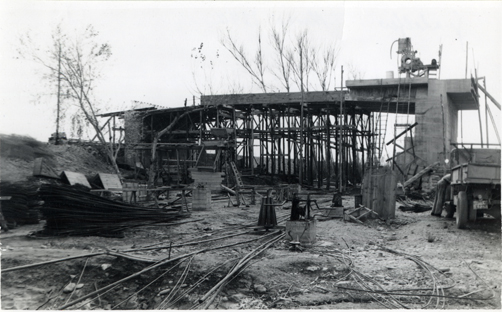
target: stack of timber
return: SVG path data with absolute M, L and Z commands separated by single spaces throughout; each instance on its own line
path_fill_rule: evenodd
M 221 185 L 223 183 L 223 179 L 224 173 L 220 172 L 215 172 L 208 170 L 204 170 L 204 168 L 191 168 L 189 169 L 191 176 L 194 181 L 194 187 L 198 188 L 202 187 L 213 192 L 219 192 L 222 190 Z
M 9 224 L 37 224 L 39 221 L 39 202 L 36 196 L 36 186 L 28 184 L 23 184 L 17 183 L 13 184 L 5 182 L 0 184 L 0 196 L 10 197 L 10 200 L 2 200 L 0 204 L 0 208 L 4 217 Z
M 91 194 L 87 190 L 80 186 L 65 186 L 43 185 L 39 191 L 39 196 L 44 200 L 44 204 L 41 210 L 47 221 L 44 229 L 41 234 L 50 235 L 83 235 L 116 236 L 120 235 L 123 230 L 133 227 L 157 223 L 170 222 L 186 215 L 174 209 L 165 209 L 141 207 L 115 201 Z

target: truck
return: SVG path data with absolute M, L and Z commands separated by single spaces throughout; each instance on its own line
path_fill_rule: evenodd
M 454 201 L 449 206 L 456 210 L 456 224 L 459 229 L 465 228 L 468 222 L 472 222 L 484 218 L 493 218 L 500 219 L 501 215 L 501 149 L 473 148 L 470 149 L 462 148 L 452 150 L 451 157 L 452 166 L 451 171 L 451 197 Z
M 61 132 L 57 133 L 52 133 L 50 138 L 48 140 L 48 144 L 56 144 L 54 145 L 66 144 L 68 141 L 65 132 Z M 58 138 L 56 143 L 56 137 Z

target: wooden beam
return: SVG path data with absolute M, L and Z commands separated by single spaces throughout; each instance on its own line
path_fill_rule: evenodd
M 496 105 L 499 110 L 501 110 L 501 106 L 499 102 L 495 100 L 495 98 L 489 94 L 485 88 L 478 83 L 477 84 L 478 88 L 485 93 L 486 96 Z
M 399 134 L 393 139 L 387 143 L 385 144 L 388 145 L 392 143 L 407 132 L 408 131 L 412 129 L 419 124 L 416 121 L 414 124 L 410 126 Z
M 411 178 L 405 182 L 403 183 L 403 187 L 405 188 L 409 186 L 415 182 L 428 172 L 434 167 L 440 164 L 440 162 L 438 161 L 428 166 L 419 172 Z

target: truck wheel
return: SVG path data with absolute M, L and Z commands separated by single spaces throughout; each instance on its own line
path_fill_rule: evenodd
M 453 218 L 455 212 L 455 208 L 452 202 L 449 202 L 445 204 L 445 209 L 447 213 L 446 216 L 446 218 Z
M 458 193 L 458 202 L 456 214 L 456 220 L 457 228 L 461 229 L 465 228 L 468 218 L 468 203 L 467 196 L 465 191 L 462 191 Z

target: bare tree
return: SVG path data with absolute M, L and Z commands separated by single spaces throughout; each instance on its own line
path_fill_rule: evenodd
M 353 80 L 357 80 L 364 79 L 365 74 L 366 73 L 362 71 L 356 66 L 351 62 L 347 65 L 348 77 L 349 79 Z
M 38 48 L 29 35 L 21 37 L 20 53 L 23 57 L 31 59 L 40 64 L 46 69 L 46 78 L 60 81 L 66 98 L 68 102 L 78 107 L 81 114 L 85 117 L 85 121 L 95 130 L 97 137 L 102 144 L 109 159 L 118 174 L 119 171 L 116 160 L 120 147 L 120 143 L 117 147 L 111 142 L 107 142 L 97 117 L 100 102 L 94 98 L 94 90 L 97 82 L 101 76 L 101 66 L 111 57 L 111 49 L 108 43 L 97 43 L 98 32 L 90 25 L 79 35 L 72 37 L 65 33 L 59 24 L 52 35 L 52 45 L 44 49 Z
M 309 91 L 309 76 L 312 69 L 310 55 L 316 52 L 312 52 L 308 38 L 308 34 L 307 30 L 305 30 L 298 35 L 297 35 L 294 48 L 290 50 L 287 55 L 287 59 L 292 69 L 293 74 L 292 78 L 295 83 L 300 90 Z
M 265 71 L 262 48 L 261 29 L 259 29 L 258 38 L 258 47 L 253 61 L 250 61 L 244 50 L 244 47 L 241 45 L 238 46 L 235 41 L 232 37 L 228 28 L 227 28 L 226 32 L 226 36 L 221 40 L 221 43 L 231 54 L 244 68 L 251 76 L 254 83 L 258 85 L 266 94 L 267 90 L 267 86 L 264 79 Z
M 295 87 L 299 90 L 307 91 L 314 89 L 328 90 L 334 73 L 337 51 L 331 46 L 324 48 L 317 47 L 312 42 L 308 30 L 304 29 L 293 38 L 290 37 L 289 32 L 290 22 L 287 18 L 279 27 L 273 25 L 270 30 L 270 36 L 271 50 L 264 49 L 262 40 L 261 29 L 259 31 L 257 49 L 253 63 L 250 61 L 242 45 L 238 45 L 227 28 L 225 36 L 221 41 L 223 45 L 231 54 L 246 70 L 251 76 L 254 82 L 265 92 L 276 89 L 270 82 L 266 75 L 267 69 L 278 80 L 286 92 L 290 92 Z M 265 58 L 268 62 L 265 62 L 264 51 L 272 51 L 270 57 Z
M 333 46 L 328 46 L 326 49 L 322 50 L 323 53 L 320 59 L 318 54 L 313 50 L 311 57 L 312 68 L 316 75 L 319 81 L 320 86 L 322 91 L 326 91 L 329 90 L 335 69 L 336 59 L 338 52 Z
M 291 69 L 291 64 L 288 60 L 286 47 L 285 42 L 289 25 L 289 19 L 282 23 L 280 31 L 273 27 L 272 28 L 272 43 L 273 47 L 276 52 L 276 61 L 279 65 L 279 70 L 273 70 L 272 68 L 272 73 L 279 79 L 284 87 L 289 94 L 290 90 L 290 78 L 292 67 Z

